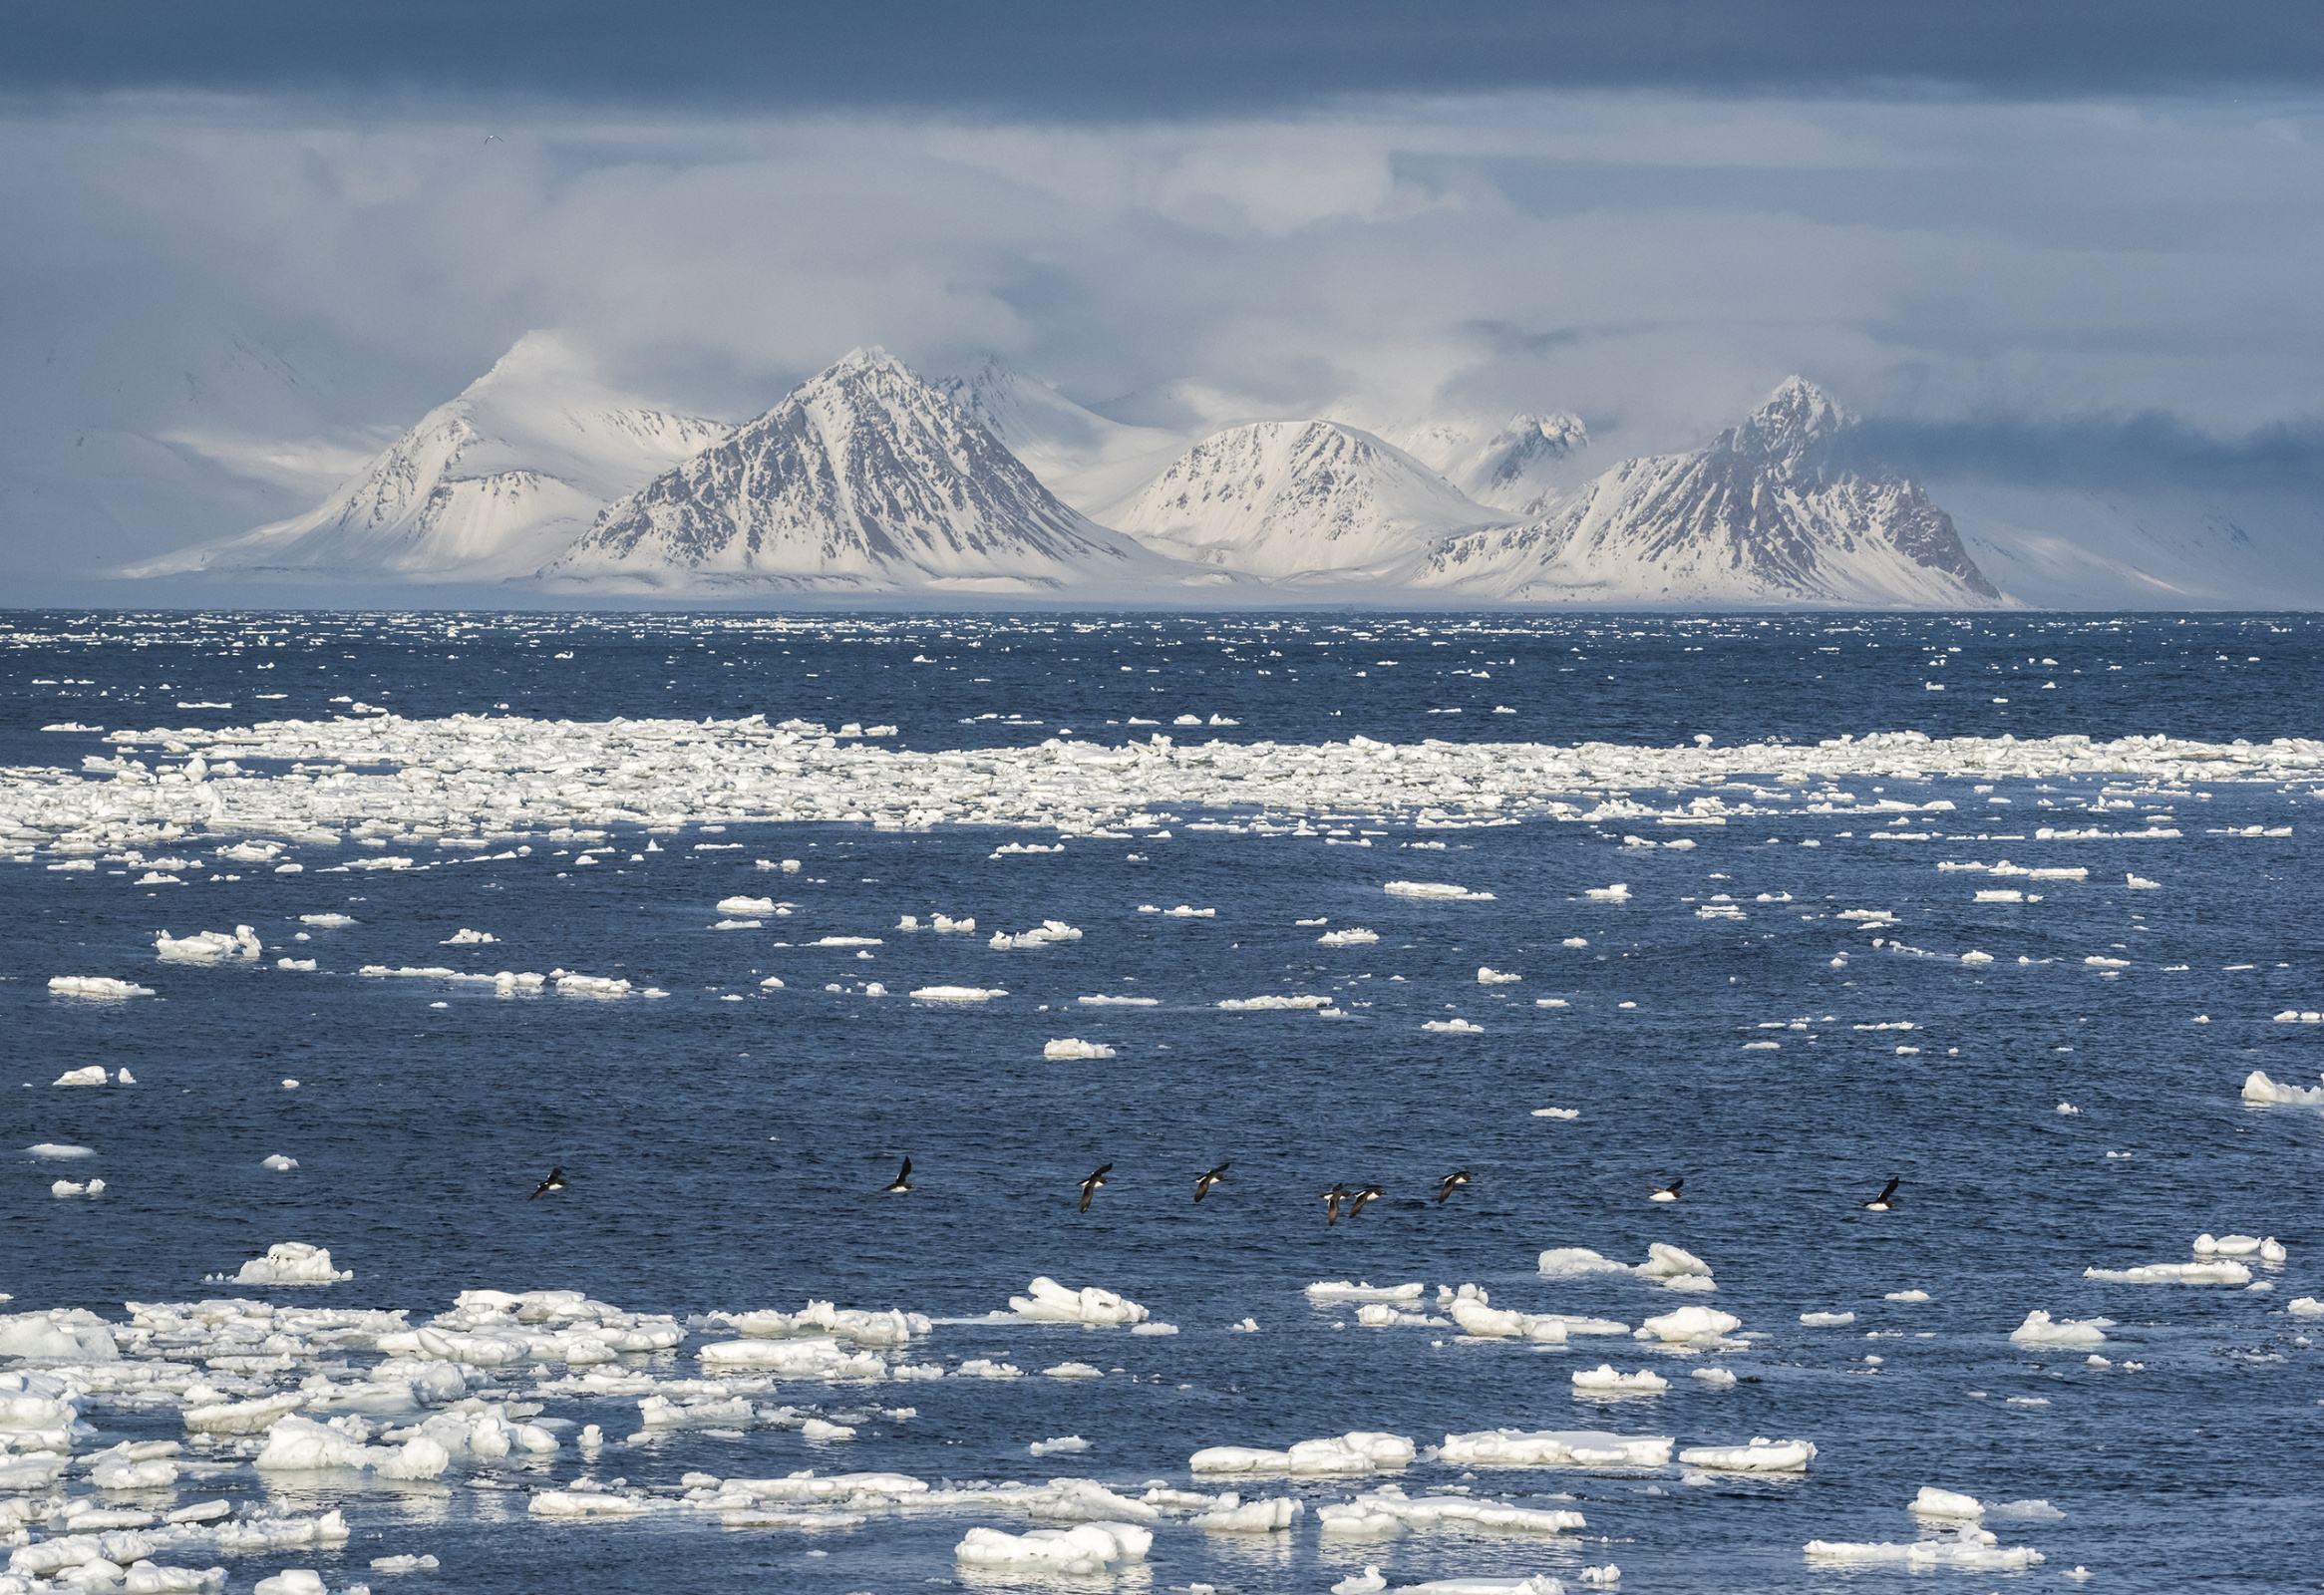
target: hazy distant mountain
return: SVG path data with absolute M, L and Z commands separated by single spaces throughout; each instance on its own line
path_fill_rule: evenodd
M 1820 389 L 1793 377 L 1743 423 L 1696 452 L 1626 461 L 1522 524 L 1477 530 L 1441 541 L 1407 579 L 1415 586 L 1492 601 L 1658 605 L 1802 603 L 1875 607 L 1982 608 L 2011 604 L 1970 558 L 1951 520 L 1916 481 L 1889 476 L 1863 476 L 1834 464 L 1834 444 L 1851 423 Z
M 996 437 L 940 391 L 879 349 L 858 349 L 718 444 L 606 507 L 584 534 L 539 572 L 546 581 L 620 592 L 737 591 L 1102 594 L 1227 578 L 1185 570 L 1097 525 L 1054 495 Z
M 1586 477 L 1585 453 L 1590 441 L 1586 428 L 1577 416 L 1559 412 L 1542 414 L 1519 413 L 1498 424 L 1471 419 L 1439 419 L 1373 429 L 1384 439 L 1430 467 L 1475 502 L 1522 516 L 1536 515 Z
M 1015 371 L 997 357 L 989 357 L 969 374 L 939 379 L 935 385 L 1009 449 L 1060 499 L 1091 517 L 1139 488 L 1186 448 L 1185 436 L 1159 428 L 1130 426 L 1115 422 L 1070 400 L 1051 387 Z
M 131 567 L 125 575 L 227 574 L 281 579 L 368 578 L 428 583 L 491 580 L 527 575 L 583 532 L 602 505 L 726 434 L 724 424 L 654 409 L 604 388 L 587 360 L 554 332 L 531 332 L 458 397 L 434 410 L 313 510 L 230 539 L 203 544 Z
M 1391 584 L 1440 537 L 1459 529 L 1505 518 L 1467 499 L 1421 463 L 1371 435 L 1338 423 L 1314 421 L 1265 423 L 1229 429 L 1196 445 L 1118 512 L 1114 523 L 1152 548 L 1175 557 L 1280 581 L 1322 580 Z

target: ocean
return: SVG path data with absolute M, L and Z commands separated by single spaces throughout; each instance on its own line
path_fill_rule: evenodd
M 2279 1590 L 2310 1582 L 2324 1499 L 2324 1266 L 2318 852 L 2324 625 L 2308 615 L 13 613 L 0 616 L 0 992 L 14 1052 L 0 1303 L 0 1524 L 25 1579 L 112 1561 L 424 1590 L 1521 1589 L 1796 1592 L 1898 1587 Z M 282 1243 L 329 1249 L 333 1284 L 235 1282 Z M 1038 1277 L 1077 1292 L 1089 1325 L 1013 1314 Z M 141 995 L 80 996 L 55 977 L 124 982 Z M 1382 1191 L 1330 1223 L 1324 1191 Z

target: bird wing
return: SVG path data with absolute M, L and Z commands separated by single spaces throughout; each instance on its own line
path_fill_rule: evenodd
M 1082 1194 L 1079 1206 L 1079 1211 L 1085 1213 L 1089 1210 L 1096 1186 L 1093 1182 L 1085 1182 L 1082 1188 Z
M 911 1170 L 911 1159 L 904 1157 L 898 1177 L 899 1181 L 908 1177 Z

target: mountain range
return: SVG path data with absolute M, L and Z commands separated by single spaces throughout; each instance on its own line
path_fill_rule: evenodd
M 2144 589 L 2150 608 L 2199 596 L 2202 577 L 2253 552 L 2239 527 L 2150 538 L 2139 559 L 2107 561 L 2078 539 L 1982 521 L 1967 539 L 1922 482 L 1850 460 L 1851 419 L 1815 385 L 1793 377 L 1741 423 L 1691 452 L 1593 464 L 1588 429 L 1569 413 L 1445 414 L 1362 426 L 1348 416 L 1256 422 L 1195 437 L 1114 421 L 995 360 L 931 382 L 878 349 L 858 349 L 740 427 L 688 416 L 609 390 L 566 339 L 533 332 L 459 397 L 435 410 L 307 513 L 133 567 L 124 574 L 433 583 L 501 581 L 578 594 L 1013 595 L 1117 602 L 1262 602 L 1324 597 L 1406 603 L 1981 608 L 2017 606 L 2002 588 Z

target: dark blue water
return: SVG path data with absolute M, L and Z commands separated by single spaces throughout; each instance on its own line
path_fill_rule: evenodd
M 2324 1031 L 2269 1016 L 2322 1006 L 2313 789 L 2217 784 L 2137 806 L 2174 812 L 2180 841 L 1879 843 L 1846 815 L 1700 830 L 1692 852 L 1623 848 L 1620 828 L 1543 822 L 1447 832 L 1369 823 L 1371 848 L 1177 828 L 1169 841 L 1074 839 L 1062 854 L 987 856 L 1020 831 L 734 825 L 719 853 L 624 830 L 596 868 L 542 836 L 524 858 L 365 876 L 268 873 L 170 888 L 5 863 L 0 995 L 15 1042 L 0 1272 L 11 1310 L 189 1299 L 276 1240 L 327 1244 L 353 1283 L 267 1299 L 439 1311 L 463 1288 L 572 1288 L 640 1312 L 797 1308 L 810 1296 L 958 1318 L 997 1310 L 1035 1274 L 1123 1291 L 1181 1334 L 944 1325 L 914 1359 L 1097 1363 L 1105 1380 L 787 1386 L 782 1401 L 866 1417 L 845 1446 L 775 1431 L 611 1448 L 589 1472 L 674 1491 L 680 1476 L 876 1467 L 936 1479 L 1187 1480 L 1188 1452 L 1378 1428 L 1419 1439 L 1502 1426 L 1673 1435 L 1683 1446 L 1799 1436 L 1822 1447 L 1805 1480 L 1682 1483 L 1680 1471 L 1410 1469 L 1403 1486 L 1573 1497 L 1587 1536 L 1416 1533 L 1392 1542 L 1318 1540 L 1313 1517 L 1264 1540 L 1165 1526 L 1124 1586 L 1316 1591 L 1374 1561 L 1392 1580 L 1557 1573 L 1614 1560 L 1634 1591 L 2048 1587 L 2266 1590 L 2309 1584 L 2324 1499 L 2323 1320 L 2286 1317 L 2289 1299 L 2322 1294 L 2324 1115 L 2237 1101 L 2247 1072 L 2313 1085 Z M 916 749 L 1143 736 L 1129 721 L 1228 716 L 1223 740 L 1802 741 L 1885 729 L 1957 736 L 2159 733 L 2221 741 L 2315 734 L 2319 628 L 2307 617 L 968 617 L 17 616 L 0 645 L 0 759 L 69 768 L 104 745 L 42 724 L 239 726 L 361 700 L 412 718 L 499 709 L 543 718 L 780 715 L 890 724 Z M 585 1470 L 573 1452 L 419 1486 L 241 1473 L 181 1493 L 348 1512 L 349 1546 L 231 1565 L 235 1588 L 280 1566 L 318 1566 L 335 1589 L 392 1550 L 438 1554 L 427 1588 L 900 1590 L 965 1581 L 951 1550 L 976 1514 L 878 1518 L 850 1533 L 725 1532 L 700 1517 L 542 1526 L 493 1479 L 539 1487 Z M 1622 1319 L 1704 1303 L 1771 1338 L 1698 1360 L 1592 1337 L 1555 1351 L 1357 1326 L 1300 1288 L 1335 1278 L 1486 1285 L 1495 1306 Z M 1903 1504 L 1925 1483 L 2002 1501 L 2045 1496 L 2066 1519 L 1987 1525 L 2049 1558 L 2025 1574 L 1819 1569 L 1807 1540 L 1912 1540 Z M 2183 1260 L 2197 1231 L 2275 1235 L 2291 1252 L 2271 1291 L 2089 1282 L 2083 1269 Z M 602 1002 L 353 974 L 368 963 L 616 974 L 672 995 Z M 1540 1279 L 1537 1251 L 1579 1245 L 1634 1263 L 1663 1239 L 1713 1264 L 1718 1294 L 1680 1297 L 1631 1278 Z M 2005 1339 L 2030 1309 L 2113 1318 L 2106 1369 Z M 157 963 L 160 923 L 177 932 L 250 923 L 268 946 L 259 966 Z M 1989 878 L 1933 866 L 2001 856 L 2092 870 L 2023 904 L 1974 903 Z M 1029 952 L 890 926 L 939 911 L 1014 931 L 1055 917 L 1084 939 Z M 1998 788 L 2018 822 L 2146 784 L 2093 778 Z M 1664 1372 L 1669 1394 L 1615 1404 L 1577 1399 L 1568 1375 L 1603 1362 Z M 1887 907 L 1912 947 L 1994 952 L 1982 968 L 1874 948 L 1843 907 Z M 55 973 L 135 977 L 158 997 L 104 1005 L 50 997 Z M 100 1443 L 181 1433 L 176 1420 L 92 1401 Z M 1219 1012 L 1221 998 L 1329 993 L 1354 1017 Z M 735 892 L 797 903 L 759 932 L 707 930 Z M 1337 1180 L 1390 1192 L 1358 1219 L 1327 1228 L 1316 1193 Z M 546 1412 L 627 1435 L 635 1403 L 552 1399 Z M 1390 878 L 1459 881 L 1495 900 L 1433 903 L 1383 894 Z M 1006 999 L 946 1010 L 901 995 L 928 983 L 1006 987 Z M 134 1071 L 137 1086 L 66 1091 L 47 1082 L 85 1064 Z M 1117 1048 L 1111 1061 L 1044 1060 L 1043 1041 L 1071 1035 Z M 1377 945 L 1319 947 L 1315 919 L 1377 930 Z M 330 910 L 360 921 L 296 943 L 297 915 Z M 109 1181 L 100 1200 L 50 1198 L 57 1174 Z M 66 1166 L 12 1150 L 48 1140 L 98 1149 Z M 1114 1181 L 1079 1215 L 1075 1180 L 1110 1160 Z M 1070 1434 L 1094 1448 L 1036 1461 L 1027 1442 Z M 1223 1160 L 1231 1178 L 1196 1208 L 1191 1176 Z M 1888 1175 L 1904 1180 L 1896 1213 L 1859 1210 Z M 1685 1377 L 1707 1361 L 1747 1381 L 1721 1393 Z M 557 1199 L 523 1199 L 552 1163 L 573 1175 Z M 695 1342 L 638 1366 L 691 1377 Z M 1153 1008 L 1078 1006 L 1098 992 L 1158 997 Z M 871 956 L 793 944 L 875 935 Z M 1144 903 L 1216 908 L 1214 919 L 1139 914 Z M 1459 1167 L 1476 1181 L 1440 1207 L 1435 1181 Z M 909 1154 L 911 1195 L 875 1194 Z M 1321 1503 L 1355 1485 L 1275 1485 Z M 1697 918 L 1715 892 L 1749 917 Z M 496 945 L 440 946 L 467 925 Z M 1643 1199 L 1683 1173 L 1679 1204 Z

